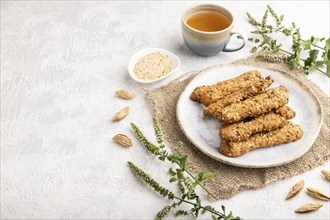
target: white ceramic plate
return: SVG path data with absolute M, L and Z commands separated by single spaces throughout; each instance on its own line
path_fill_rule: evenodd
M 288 163 L 299 158 L 308 151 L 318 136 L 321 127 L 322 113 L 321 105 L 312 90 L 298 79 L 286 73 L 273 70 L 269 70 L 256 67 L 243 65 L 239 66 L 227 65 L 221 65 L 208 68 L 202 71 L 188 84 L 178 100 L 177 107 L 177 117 L 182 130 L 194 145 L 201 151 L 212 158 L 227 164 L 241 167 L 260 168 L 277 166 Z M 257 149 L 238 157 L 233 158 L 222 155 L 218 150 L 221 141 L 218 134 L 221 125 L 215 118 L 207 118 L 203 116 L 203 105 L 199 103 L 191 101 L 190 96 L 195 87 L 203 85 L 210 85 L 220 81 L 232 78 L 254 69 L 260 71 L 264 77 L 271 75 L 275 81 L 271 87 L 282 85 L 286 86 L 289 90 L 289 101 L 288 106 L 292 107 L 296 113 L 296 117 L 290 121 L 302 126 L 304 133 L 303 137 L 297 141 L 261 149 Z
M 129 62 L 128 69 L 129 74 L 133 80 L 137 81 L 137 82 L 146 84 L 151 83 L 153 83 L 159 81 L 168 77 L 171 75 L 180 67 L 181 63 L 179 59 L 176 55 L 169 51 L 161 48 L 145 48 L 135 53 L 131 58 Z M 172 70 L 167 74 L 157 79 L 153 80 L 147 80 L 149 81 L 139 79 L 135 74 L 133 70 L 134 70 L 135 65 L 138 61 L 141 58 L 146 55 L 152 53 L 156 53 L 154 52 L 159 52 L 163 54 L 168 55 L 172 60 Z

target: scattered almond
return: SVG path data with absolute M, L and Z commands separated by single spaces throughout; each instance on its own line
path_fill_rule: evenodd
M 121 145 L 125 147 L 130 147 L 132 146 L 132 142 L 130 138 L 127 136 L 123 134 L 118 134 L 114 136 L 113 139 L 116 142 Z
M 311 212 L 316 210 L 322 207 L 323 205 L 323 204 L 315 202 L 311 203 L 309 203 L 302 206 L 295 210 L 296 213 L 302 213 Z
M 295 184 L 290 191 L 287 196 L 286 199 L 287 200 L 295 196 L 303 189 L 304 185 L 304 180 L 301 180 L 301 181 Z
M 126 99 L 128 100 L 131 99 L 135 98 L 135 94 L 126 90 L 119 90 L 115 91 L 115 92 L 119 98 Z
M 327 181 L 330 181 L 330 172 L 326 170 L 323 170 L 321 171 L 324 177 Z
M 130 107 L 128 106 L 124 108 L 123 109 L 116 113 L 113 119 L 113 121 L 119 121 L 123 119 L 128 115 L 130 111 Z
M 307 191 L 308 195 L 309 195 L 315 198 L 322 200 L 329 201 L 330 199 L 330 197 L 322 193 L 318 190 L 314 188 L 307 188 Z

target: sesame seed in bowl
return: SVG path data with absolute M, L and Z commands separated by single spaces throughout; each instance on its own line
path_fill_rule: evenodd
M 138 82 L 143 83 L 152 83 L 163 79 L 169 76 L 175 72 L 180 66 L 180 61 L 178 57 L 174 54 L 164 49 L 158 48 L 148 48 L 141 50 L 134 54 L 129 62 L 128 71 L 131 78 Z

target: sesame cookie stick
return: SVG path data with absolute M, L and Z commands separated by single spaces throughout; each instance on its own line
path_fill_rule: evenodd
M 221 116 L 217 117 L 218 121 L 223 121 L 227 123 L 231 123 L 241 121 L 247 118 L 251 117 L 255 117 L 264 113 L 277 109 L 282 106 L 288 103 L 289 99 L 288 94 L 288 89 L 283 86 L 278 86 L 278 87 L 267 90 L 265 92 L 247 99 L 243 101 L 237 103 L 233 103 L 233 104 L 224 108 L 222 112 Z
M 279 128 L 283 126 L 287 123 L 287 120 L 292 119 L 295 115 L 293 109 L 287 106 L 282 106 L 278 110 L 263 114 L 249 121 L 245 122 L 244 121 L 238 122 L 225 126 L 221 127 L 219 134 L 222 139 L 226 141 L 243 141 L 248 139 L 252 135 L 261 132 L 265 132 L 273 130 Z
M 258 148 L 262 148 L 284 143 L 292 142 L 298 140 L 303 136 L 303 132 L 300 126 L 295 124 L 290 121 L 281 128 L 267 132 L 263 133 L 258 133 L 249 137 L 246 141 L 232 142 L 225 142 L 221 143 L 219 150 L 223 155 L 231 157 L 236 157 Z
M 229 94 L 240 89 L 249 85 L 263 78 L 262 74 L 259 72 L 254 70 L 244 73 L 237 77 L 223 81 L 221 81 L 213 85 L 207 86 L 200 86 L 195 88 L 190 97 L 190 99 L 194 101 L 201 102 L 202 95 L 208 93 L 213 92 L 211 93 L 218 92 L 224 96 Z
M 250 97 L 254 96 L 263 92 L 274 82 L 273 78 L 269 76 L 268 76 L 264 79 L 262 79 L 255 83 L 247 87 L 241 89 L 220 99 L 217 98 L 221 98 L 215 92 L 214 95 L 209 97 L 211 98 L 210 103 L 216 100 L 219 100 L 207 106 L 204 110 L 204 115 L 207 116 L 212 116 L 216 117 L 220 115 L 221 115 L 222 109 L 225 107 L 237 102 L 242 101 Z

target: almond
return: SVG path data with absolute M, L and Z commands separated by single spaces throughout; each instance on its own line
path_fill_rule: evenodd
M 302 206 L 295 210 L 296 213 L 302 213 L 311 212 L 316 210 L 322 207 L 323 205 L 323 204 L 315 202 L 313 203 L 309 203 Z
M 127 136 L 123 134 L 118 134 L 114 136 L 113 139 L 116 142 L 121 145 L 125 147 L 130 147 L 132 146 L 132 142 L 130 138 Z
M 119 98 L 126 99 L 128 100 L 131 99 L 135 98 L 135 94 L 126 90 L 119 90 L 115 91 L 115 92 Z
M 322 193 L 317 189 L 313 188 L 307 188 L 307 191 L 308 195 L 309 195 L 315 198 L 322 200 L 329 201 L 330 199 L 330 197 Z
M 291 198 L 295 196 L 303 189 L 304 185 L 304 180 L 301 180 L 301 181 L 295 184 L 292 188 L 288 194 L 286 198 L 286 200 Z
M 113 116 L 113 121 L 119 121 L 123 119 L 128 115 L 130 111 L 130 107 L 128 106 L 124 108 L 115 114 L 114 118 Z
M 330 181 L 330 172 L 326 170 L 323 170 L 321 171 L 324 177 L 327 181 Z

